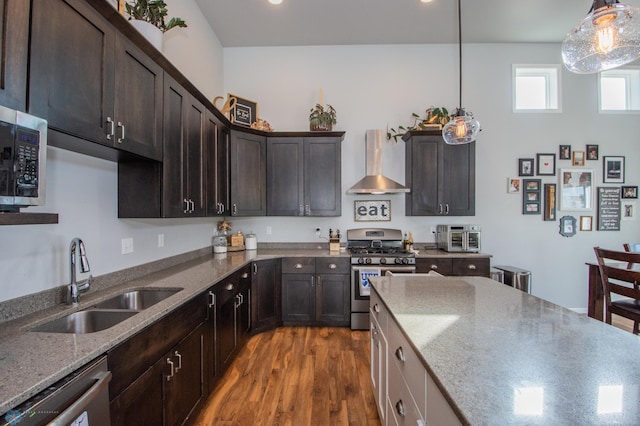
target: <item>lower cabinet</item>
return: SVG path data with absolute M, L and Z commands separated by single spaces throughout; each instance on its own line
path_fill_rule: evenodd
M 113 375 L 109 389 L 111 418 L 114 425 L 146 424 L 151 425 L 181 425 L 187 420 L 198 404 L 206 398 L 206 392 L 204 380 L 205 326 L 206 307 L 205 298 L 203 294 L 109 351 L 107 357 L 109 368 Z
M 282 259 L 282 320 L 284 325 L 309 325 L 346 326 L 350 324 L 350 266 L 348 258 L 321 257 L 317 258 L 300 257 Z
M 416 258 L 416 273 L 427 273 L 431 271 L 437 272 L 443 275 L 452 276 L 480 276 L 489 277 L 490 273 L 490 258 L 478 256 L 456 257 L 437 257 Z
M 251 291 L 251 281 L 250 266 L 248 265 L 217 284 L 216 298 L 217 306 L 216 337 L 216 359 L 217 373 L 220 377 L 224 373 L 235 357 L 237 350 L 248 336 L 251 325 L 250 321 Z
M 387 384 L 387 352 L 388 344 L 382 326 L 386 326 L 387 316 L 386 311 L 374 292 L 372 292 L 370 299 L 370 358 L 371 380 L 372 388 L 382 426 L 387 424 L 386 418 L 387 414 L 386 406 Z
M 256 334 L 274 328 L 282 324 L 281 270 L 281 259 L 270 259 L 268 260 L 257 261 L 252 263 L 251 295 L 252 295 L 251 306 L 251 333 Z

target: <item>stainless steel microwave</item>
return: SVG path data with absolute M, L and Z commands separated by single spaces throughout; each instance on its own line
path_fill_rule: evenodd
M 47 136 L 47 121 L 43 119 L 12 109 L 0 106 L 0 211 L 18 211 L 23 207 L 45 204 L 45 187 Z
M 437 234 L 436 239 L 438 248 L 450 252 L 479 252 L 481 248 L 481 228 L 477 225 L 438 225 L 436 230 Z

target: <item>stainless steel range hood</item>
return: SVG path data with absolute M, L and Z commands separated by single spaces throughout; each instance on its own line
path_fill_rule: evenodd
M 365 154 L 366 162 L 366 176 L 359 181 L 346 192 L 352 194 L 377 194 L 400 193 L 409 193 L 410 189 L 387 177 L 382 174 L 382 154 L 383 130 L 367 130 L 365 140 L 366 150 Z

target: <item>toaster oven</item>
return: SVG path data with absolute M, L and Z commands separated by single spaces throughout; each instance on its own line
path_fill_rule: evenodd
M 438 225 L 436 230 L 437 232 L 436 239 L 437 243 L 437 247 L 448 252 L 479 252 L 481 248 L 481 228 L 477 225 Z

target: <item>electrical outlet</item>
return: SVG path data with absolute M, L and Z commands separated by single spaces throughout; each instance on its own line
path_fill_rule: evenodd
M 315 230 L 316 235 L 319 237 L 320 237 L 322 232 L 320 227 L 317 227 Z
M 122 254 L 126 254 L 133 253 L 134 251 L 134 247 L 133 238 L 124 238 L 121 240 L 122 250 Z
M 272 233 L 272 228 L 271 226 L 267 226 L 266 229 L 266 235 L 271 235 Z
M 436 234 L 436 227 L 432 226 L 431 225 L 430 230 L 432 234 Z
M 164 247 L 164 234 L 158 234 L 158 247 Z

